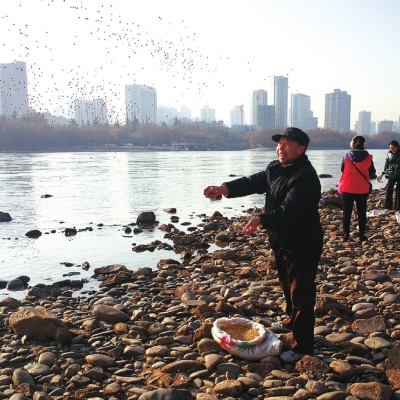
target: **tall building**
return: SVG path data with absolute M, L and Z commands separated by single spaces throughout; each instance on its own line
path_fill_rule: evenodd
M 336 131 L 342 132 L 346 132 L 350 131 L 350 119 L 351 101 L 351 97 L 346 91 L 342 91 L 339 89 L 334 89 L 334 93 L 326 94 L 325 97 L 325 121 L 324 125 L 325 129 L 330 129 Z
M 137 121 L 142 124 L 147 123 L 157 123 L 157 93 L 155 88 L 137 84 L 132 84 L 130 85 L 125 85 L 125 100 L 127 121 L 139 120 Z
M 25 114 L 29 111 L 28 93 L 27 76 L 26 63 L 21 61 L 15 61 L 11 63 L 0 64 L 0 114 L 10 118 L 14 114 L 20 115 Z
M 379 133 L 385 131 L 392 131 L 393 129 L 393 121 L 389 121 L 386 120 L 378 122 L 378 126 L 377 131 Z
M 235 106 L 230 112 L 230 125 L 231 127 L 237 125 L 245 125 L 245 113 L 243 107 L 244 106 Z
M 302 94 L 291 94 L 291 126 L 296 127 L 305 131 L 319 127 L 318 126 L 318 118 L 313 116 L 313 112 L 310 108 L 310 96 Z
M 359 112 L 358 129 L 356 132 L 360 135 L 362 135 L 367 136 L 372 134 L 371 131 L 371 112 L 363 110 Z
M 273 105 L 258 105 L 257 108 L 257 124 L 256 126 L 257 130 L 264 128 L 271 127 L 271 128 L 275 126 L 275 106 Z
M 253 92 L 253 94 L 251 104 L 251 111 L 252 119 L 251 123 L 257 126 L 258 124 L 257 125 L 258 113 L 257 115 L 259 105 L 268 105 L 268 94 L 266 90 L 264 90 L 260 89 Z
M 208 105 L 205 105 L 201 110 L 201 121 L 207 122 L 211 122 L 215 121 L 215 109 L 210 108 Z
M 79 126 L 102 125 L 107 124 L 107 110 L 105 101 L 103 99 L 87 100 L 75 100 L 72 102 L 74 111 L 74 117 L 75 121 Z
M 275 116 L 275 127 L 282 127 L 287 128 L 288 104 L 288 78 L 281 76 L 274 76 L 274 94 Z

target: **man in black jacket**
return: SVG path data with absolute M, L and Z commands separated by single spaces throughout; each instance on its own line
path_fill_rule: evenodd
M 220 186 L 208 186 L 203 193 L 208 199 L 222 195 L 232 198 L 258 193 L 266 193 L 265 213 L 251 219 L 243 229 L 244 233 L 249 235 L 255 232 L 259 226 L 268 230 L 270 245 L 274 252 L 280 283 L 286 302 L 286 312 L 288 316 L 282 323 L 276 322 L 271 325 L 278 332 L 293 332 L 294 341 L 291 349 L 281 354 L 281 360 L 290 364 L 299 360 L 306 354 L 312 355 L 314 344 L 314 325 L 315 321 L 314 310 L 316 295 L 315 279 L 322 250 L 323 236 L 318 209 L 321 192 L 320 182 L 316 172 L 305 153 L 309 143 L 309 136 L 299 128 L 286 128 L 285 133 L 273 136 L 272 140 L 278 143 L 276 150 L 278 160 L 271 162 L 265 171 L 224 183 Z

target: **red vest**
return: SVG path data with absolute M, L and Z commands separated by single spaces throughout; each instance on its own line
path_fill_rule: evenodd
M 355 194 L 367 194 L 369 191 L 369 169 L 372 163 L 372 155 L 368 155 L 365 159 L 360 162 L 352 162 L 349 157 L 346 157 L 344 161 L 344 169 L 341 176 L 340 181 L 340 186 L 341 192 L 345 192 Z M 357 166 L 358 170 L 356 169 L 355 165 Z

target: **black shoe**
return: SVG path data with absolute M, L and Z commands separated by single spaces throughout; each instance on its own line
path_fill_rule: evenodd
M 347 242 L 349 238 L 349 235 L 348 234 L 344 234 L 342 240 L 343 242 Z
M 361 237 L 360 235 L 360 242 L 364 242 L 369 240 L 368 239 L 366 236 L 362 235 Z

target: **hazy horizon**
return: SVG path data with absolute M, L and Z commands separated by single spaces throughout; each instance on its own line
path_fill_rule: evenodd
M 268 91 L 268 104 L 273 104 L 273 76 L 287 76 L 289 80 L 289 109 L 291 94 L 300 93 L 310 96 L 312 109 L 320 127 L 324 125 L 325 94 L 341 89 L 351 95 L 351 117 L 350 128 L 354 129 L 360 111 L 371 111 L 372 121 L 392 120 L 398 122 L 400 113 L 399 78 L 399 51 L 400 33 L 391 21 L 400 11 L 400 2 L 394 0 L 372 1 L 327 1 L 296 0 L 270 1 L 256 0 L 246 3 L 236 1 L 204 1 L 200 4 L 179 0 L 167 3 L 160 0 L 144 3 L 133 1 L 127 3 L 120 0 L 97 3 L 87 1 L 59 0 L 46 1 L 32 0 L 2 3 L 0 34 L 3 39 L 0 63 L 9 63 L 15 60 L 27 62 L 28 78 L 28 90 L 31 106 L 39 111 L 53 111 L 58 104 L 66 111 L 69 98 L 105 99 L 109 110 L 124 119 L 125 111 L 124 85 L 135 83 L 157 88 L 158 105 L 179 109 L 185 104 L 192 110 L 192 118 L 200 116 L 200 109 L 207 104 L 216 111 L 216 119 L 229 124 L 231 111 L 234 106 L 244 105 L 247 124 L 251 123 L 249 102 L 254 90 L 263 89 Z

